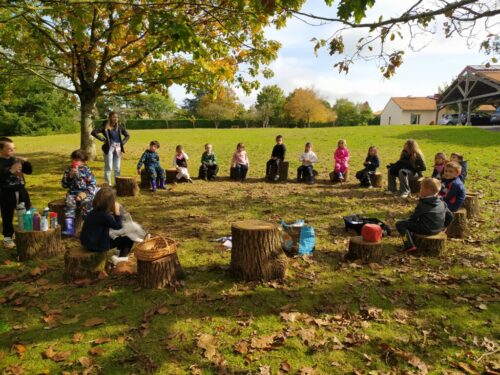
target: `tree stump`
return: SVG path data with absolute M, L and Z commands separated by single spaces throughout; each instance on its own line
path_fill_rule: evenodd
M 467 213 L 467 218 L 477 218 L 480 216 L 480 212 L 478 198 L 479 194 L 477 193 L 467 193 L 466 196 L 463 206 L 466 209 Z
M 15 230 L 15 240 L 17 252 L 20 260 L 23 261 L 39 258 L 45 258 L 55 256 L 61 254 L 64 249 L 61 242 L 61 227 L 50 229 L 46 231 L 31 231 Z
M 453 219 L 451 223 L 446 230 L 447 236 L 450 238 L 466 238 L 469 234 L 469 230 L 467 222 L 467 212 L 465 208 L 462 208 L 453 213 Z
M 382 241 L 376 242 L 377 243 L 364 241 L 362 236 L 353 236 L 355 237 L 350 237 L 348 251 L 345 259 L 352 260 L 361 260 L 365 264 L 374 263 L 378 263 L 383 259 L 384 253 Z
M 64 262 L 65 266 L 64 277 L 65 281 L 70 281 L 87 278 L 94 279 L 98 277 L 101 272 L 105 270 L 107 258 L 107 252 L 91 252 L 78 247 L 67 250 L 64 256 Z
M 141 171 L 140 178 L 140 189 L 147 189 L 151 188 L 151 179 L 149 173 L 146 169 L 142 169 Z M 157 183 L 158 187 L 160 183 L 160 179 L 158 178 L 157 178 Z
M 62 231 L 66 230 L 65 217 L 65 199 L 58 199 L 60 200 L 55 200 L 48 203 L 48 207 L 50 211 L 58 213 L 58 222 L 60 227 Z M 75 227 L 75 233 L 78 238 L 83 225 L 83 220 L 79 207 L 76 212 L 76 216 L 74 225 Z
M 333 171 L 329 173 L 330 181 L 333 183 L 347 182 L 348 178 L 348 170 L 344 175 L 344 176 L 343 180 L 340 180 L 337 175 L 336 175 L 334 171 Z
M 278 181 L 282 182 L 286 182 L 288 179 L 289 163 L 288 161 L 284 161 L 280 163 L 279 174 L 279 179 Z M 274 163 L 271 167 L 270 172 L 270 176 L 275 176 L 276 174 L 276 166 Z M 265 176 L 268 177 L 269 179 L 269 176 Z
M 245 281 L 268 281 L 276 279 L 282 279 L 286 276 L 287 258 L 282 249 L 280 232 L 277 225 L 263 221 L 257 220 L 246 220 L 233 223 L 231 228 L 233 245 L 231 253 L 231 271 L 237 277 Z
M 166 176 L 166 183 L 171 183 L 178 182 L 176 178 L 177 173 L 178 173 L 176 169 L 174 168 L 170 168 L 172 169 L 167 169 L 165 170 Z M 181 181 L 183 180 L 185 179 L 181 179 Z
M 416 255 L 433 256 L 438 256 L 446 251 L 446 244 L 447 236 L 443 231 L 435 235 L 429 236 L 417 234 L 414 233 L 413 236 L 414 242 L 417 249 L 415 252 Z
M 184 272 L 180 264 L 177 253 L 172 253 L 162 258 L 152 261 L 145 261 L 138 259 L 137 262 L 137 275 L 139 283 L 143 288 L 154 289 L 159 289 L 168 286 L 175 286 L 178 280 L 184 278 Z
M 409 179 L 410 191 L 412 194 L 416 194 L 420 192 L 420 186 L 423 179 L 423 177 L 417 176 L 415 177 L 410 177 Z
M 381 173 L 379 172 L 375 172 L 377 173 L 370 173 L 369 176 L 371 184 L 373 187 L 378 188 L 382 187 L 382 180 L 383 178 Z
M 123 196 L 136 196 L 138 195 L 140 190 L 135 178 L 133 177 L 121 177 L 121 176 L 115 178 L 115 183 L 117 195 L 118 196 L 122 197 Z

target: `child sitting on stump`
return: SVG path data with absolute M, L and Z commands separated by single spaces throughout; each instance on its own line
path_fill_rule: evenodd
M 317 156 L 313 151 L 313 147 L 311 142 L 307 142 L 305 145 L 305 149 L 303 153 L 299 156 L 299 160 L 303 163 L 297 170 L 297 182 L 300 182 L 306 179 L 310 185 L 314 184 L 313 164 L 315 164 L 318 160 Z
M 70 236 L 75 236 L 75 221 L 77 208 L 80 208 L 82 219 L 86 217 L 88 212 L 92 210 L 92 202 L 97 190 L 95 177 L 89 167 L 85 164 L 88 160 L 88 156 L 85 150 L 74 150 L 71 155 L 72 165 L 65 170 L 62 180 L 62 187 L 68 189 L 65 202 L 65 224 L 66 228 L 63 234 Z
M 95 196 L 93 203 L 93 209 L 88 215 L 84 222 L 80 238 L 80 242 L 86 250 L 93 252 L 105 252 L 115 247 L 120 251 L 118 256 L 113 256 L 112 260 L 115 264 L 121 261 L 127 261 L 129 252 L 132 250 L 133 242 L 128 236 L 120 236 L 113 239 L 110 236 L 110 230 L 118 230 L 122 229 L 122 217 L 120 213 L 120 205 L 115 200 L 115 195 L 112 189 L 104 187 Z
M 156 193 L 157 187 L 157 179 L 160 178 L 160 189 L 166 189 L 166 177 L 165 170 L 161 167 L 157 151 L 160 147 L 160 143 L 154 140 L 150 142 L 149 147 L 142 155 L 137 165 L 137 173 L 140 174 L 142 165 L 144 165 L 148 173 L 151 180 L 152 191 Z
M 437 178 L 435 179 L 442 180 L 443 178 L 444 170 L 446 163 L 447 165 L 446 155 L 442 152 L 438 152 L 435 156 L 435 162 L 433 172 L 432 174 L 432 178 Z
M 372 188 L 370 176 L 375 174 L 377 168 L 379 167 L 380 163 L 378 156 L 378 152 L 376 146 L 370 146 L 368 152 L 367 156 L 364 162 L 365 169 L 361 170 L 356 173 L 356 177 L 360 182 L 360 187 L 365 187 Z
M 205 151 L 202 155 L 201 160 L 201 165 L 199 171 L 199 179 L 202 179 L 206 181 L 210 181 L 214 179 L 217 175 L 218 171 L 219 170 L 215 153 L 213 153 L 213 149 L 212 145 L 207 143 L 205 146 Z
M 7 250 L 16 247 L 12 237 L 14 233 L 13 218 L 16 207 L 19 203 L 23 202 L 27 211 L 31 206 L 30 198 L 25 186 L 24 174 L 32 174 L 32 165 L 27 159 L 15 157 L 15 149 L 13 141 L 9 138 L 5 137 L 0 137 L 0 203 L 3 231 L 3 245 Z
M 348 169 L 348 162 L 350 157 L 350 153 L 347 148 L 347 144 L 345 140 L 342 139 L 338 141 L 338 146 L 334 154 L 334 175 L 338 181 L 345 181 L 345 177 L 347 173 Z
M 270 181 L 278 181 L 280 177 L 280 166 L 284 161 L 286 153 L 286 147 L 283 143 L 283 138 L 280 134 L 276 138 L 276 144 L 273 148 L 271 157 L 268 161 L 266 165 L 266 179 Z M 271 174 L 273 164 L 276 168 L 275 169 L 276 173 L 273 177 Z
M 249 166 L 249 159 L 247 154 L 245 150 L 245 145 L 242 143 L 238 143 L 237 148 L 232 158 L 231 163 L 231 169 L 234 170 L 234 174 L 233 178 L 241 182 L 245 180 L 248 172 Z
M 447 205 L 451 212 L 456 212 L 462 206 L 466 196 L 466 191 L 463 183 L 461 179 L 461 167 L 458 163 L 454 162 L 450 162 L 445 165 L 441 189 L 440 194 L 444 201 Z
M 194 182 L 191 179 L 189 174 L 187 162 L 189 159 L 188 155 L 183 151 L 183 146 L 179 144 L 176 148 L 176 154 L 173 160 L 173 165 L 177 171 L 176 180 L 178 181 L 184 178 L 186 180 L 190 183 Z
M 396 222 L 396 227 L 399 233 L 404 236 L 404 245 L 403 252 L 407 252 L 416 250 L 411 233 L 426 235 L 433 235 L 437 234 L 450 224 L 453 218 L 452 214 L 446 205 L 438 195 L 440 190 L 441 184 L 437 179 L 431 178 L 424 178 L 421 183 L 420 196 L 419 202 L 414 212 L 409 219 Z
M 460 179 L 461 179 L 464 184 L 467 176 L 468 168 L 468 161 L 464 161 L 463 155 L 462 155 L 458 153 L 451 153 L 450 160 L 452 162 L 458 163 L 461 167 Z

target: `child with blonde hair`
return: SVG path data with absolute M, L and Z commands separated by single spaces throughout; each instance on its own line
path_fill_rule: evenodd
M 456 212 L 462 206 L 466 196 L 466 192 L 465 187 L 460 177 L 461 175 L 461 167 L 458 163 L 454 162 L 450 162 L 445 165 L 444 171 L 440 194 L 447 205 L 451 212 Z
M 236 150 L 233 155 L 231 162 L 231 168 L 234 172 L 234 178 L 242 183 L 246 178 L 249 167 L 249 159 L 246 151 L 245 150 L 245 145 L 242 143 L 238 143 Z
M 336 150 L 334 153 L 334 174 L 336 178 L 340 181 L 344 181 L 346 174 L 348 170 L 348 162 L 350 157 L 350 153 L 347 148 L 347 144 L 346 140 L 342 139 L 338 141 L 338 145 Z

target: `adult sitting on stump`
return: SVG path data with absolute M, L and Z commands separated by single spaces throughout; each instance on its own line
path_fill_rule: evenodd
M 452 222 L 453 215 L 442 200 L 438 195 L 441 185 L 439 180 L 431 178 L 424 178 L 421 185 L 419 202 L 414 212 L 409 219 L 396 222 L 396 228 L 401 235 L 405 236 L 403 252 L 413 251 L 417 250 L 413 240 L 412 233 L 424 235 L 434 235 L 439 233 Z
M 313 151 L 313 146 L 311 142 L 306 142 L 304 153 L 300 155 L 299 160 L 303 163 L 297 170 L 297 182 L 307 181 L 310 185 L 314 184 L 313 164 L 319 160 L 316 155 Z
M 422 175 L 422 172 L 426 170 L 426 167 L 423 154 L 415 140 L 410 139 L 405 142 L 399 159 L 396 163 L 388 165 L 388 190 L 387 194 L 392 194 L 397 193 L 396 178 L 399 178 L 400 184 L 399 193 L 402 198 L 407 198 L 410 193 L 410 179 L 415 179 Z
M 111 239 L 110 234 L 110 229 L 115 230 L 122 229 L 122 217 L 120 213 L 120 205 L 115 200 L 115 194 L 111 188 L 102 188 L 96 195 L 93 202 L 93 209 L 89 214 L 84 222 L 80 238 L 81 243 L 85 249 L 91 252 L 105 252 L 116 247 L 119 251 L 119 256 L 112 256 L 112 260 L 115 264 L 119 262 L 128 260 L 128 255 L 133 245 L 133 241 L 128 236 L 122 236 Z
M 215 154 L 213 151 L 213 146 L 207 142 L 205 145 L 205 151 L 202 155 L 201 160 L 201 165 L 199 171 L 199 178 L 206 181 L 210 181 L 214 179 L 217 175 L 219 168 L 217 163 L 217 159 Z
M 276 144 L 273 148 L 271 157 L 268 161 L 266 165 L 266 180 L 271 181 L 278 181 L 280 178 L 280 169 L 281 165 L 284 161 L 286 153 L 286 147 L 283 143 L 283 136 L 279 135 L 276 138 Z M 271 174 L 274 172 L 274 175 Z
M 144 165 L 149 174 L 151 182 L 152 191 L 156 193 L 157 187 L 157 179 L 159 176 L 160 182 L 159 189 L 166 189 L 166 177 L 165 170 L 161 167 L 157 151 L 160 147 L 160 143 L 156 140 L 150 141 L 149 147 L 142 155 L 137 165 L 137 172 L 140 176 L 141 172 L 142 165 Z

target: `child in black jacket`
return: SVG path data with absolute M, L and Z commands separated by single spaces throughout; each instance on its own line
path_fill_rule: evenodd
M 283 136 L 279 135 L 276 138 L 276 144 L 273 148 L 271 157 L 266 164 L 266 179 L 269 181 L 278 181 L 280 174 L 280 169 L 281 165 L 285 159 L 286 151 L 286 147 L 283 143 Z M 275 175 L 270 175 L 273 170 L 272 166 L 275 166 Z
M 413 242 L 412 233 L 427 235 L 434 235 L 440 232 L 451 223 L 453 216 L 447 206 L 438 195 L 442 184 L 437 179 L 431 178 L 424 178 L 421 183 L 420 197 L 419 202 L 414 212 L 409 219 L 396 222 L 396 227 L 399 233 L 405 236 L 406 241 L 403 251 L 410 251 L 417 250 Z
M 14 214 L 16 207 L 19 203 L 23 202 L 26 209 L 30 209 L 31 205 L 29 195 L 25 187 L 25 183 L 24 174 L 32 174 L 32 167 L 30 162 L 26 159 L 14 157 L 15 153 L 15 149 L 13 141 L 3 136 L 0 140 L 0 204 L 3 228 L 3 244 L 5 248 L 11 249 L 16 246 L 12 238 L 14 233 L 13 220 Z
M 120 214 L 120 205 L 115 200 L 115 195 L 113 190 L 109 188 L 102 188 L 95 196 L 93 202 L 93 209 L 87 216 L 83 225 L 80 237 L 80 242 L 86 250 L 93 252 L 106 252 L 113 248 L 118 248 L 120 259 L 112 259 L 115 263 L 128 260 L 127 257 L 133 245 L 133 241 L 129 237 L 123 236 L 112 239 L 110 237 L 110 229 L 118 230 L 122 228 L 122 218 Z
M 372 188 L 371 180 L 370 179 L 370 175 L 375 174 L 377 168 L 379 167 L 380 163 L 378 156 L 378 151 L 376 146 L 370 146 L 368 152 L 367 156 L 364 163 L 365 169 L 361 170 L 356 173 L 356 177 L 360 182 L 360 186 L 365 187 Z

